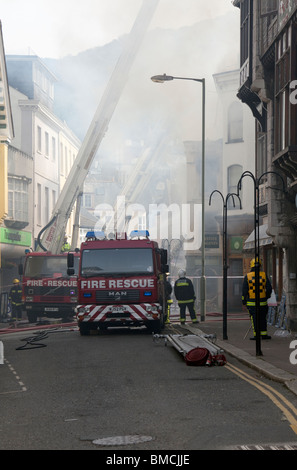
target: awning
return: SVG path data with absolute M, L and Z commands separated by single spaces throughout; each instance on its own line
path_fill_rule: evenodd
M 268 228 L 268 224 L 264 224 L 260 226 L 259 227 L 259 246 L 263 247 L 264 246 L 270 245 L 273 243 L 273 239 L 266 232 Z M 245 241 L 243 249 L 245 251 L 249 250 L 254 249 L 255 243 L 255 230 L 254 230 Z

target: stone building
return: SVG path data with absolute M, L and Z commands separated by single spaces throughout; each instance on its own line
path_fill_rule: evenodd
M 238 98 L 249 107 L 256 121 L 256 163 L 255 176 L 259 194 L 259 212 L 261 219 L 261 256 L 264 261 L 264 266 L 271 278 L 278 300 L 286 294 L 286 307 L 289 329 L 296 331 L 297 327 L 297 248 L 296 239 L 297 217 L 296 203 L 297 185 L 297 105 L 296 96 L 297 8 L 297 0 L 234 0 L 232 4 L 240 9 L 240 29 L 241 33 L 240 50 L 240 79 Z

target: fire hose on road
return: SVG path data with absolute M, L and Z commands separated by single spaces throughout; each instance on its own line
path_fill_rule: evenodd
M 41 331 L 35 332 L 35 336 L 27 337 L 21 340 L 25 342 L 25 344 L 15 349 L 18 350 L 33 349 L 46 347 L 46 344 L 40 342 L 49 337 L 49 335 L 53 333 L 64 332 L 74 331 L 74 329 L 72 328 L 56 328 L 52 329 L 49 329 L 45 331 Z

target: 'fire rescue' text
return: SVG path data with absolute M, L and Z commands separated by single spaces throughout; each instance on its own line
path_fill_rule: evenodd
M 86 288 L 90 289 L 94 288 L 103 289 L 110 289 L 117 288 L 115 289 L 126 288 L 154 288 L 154 279 L 149 279 L 145 278 L 143 279 L 117 279 L 85 280 L 81 280 L 81 287 L 82 289 Z

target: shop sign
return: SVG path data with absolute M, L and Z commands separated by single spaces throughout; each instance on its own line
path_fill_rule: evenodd
M 205 248 L 211 249 L 209 248 L 218 249 L 219 247 L 219 235 L 217 234 L 206 234 L 205 237 Z
M 0 227 L 0 243 L 3 243 L 13 245 L 17 245 L 29 247 L 31 246 L 31 233 L 29 232 L 24 231 L 6 228 L 4 227 Z

